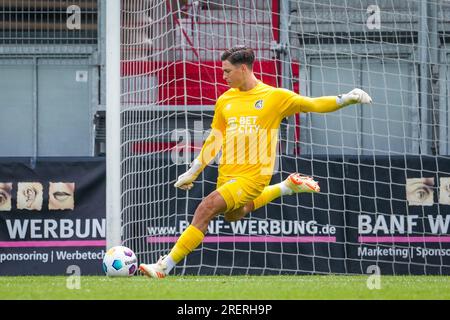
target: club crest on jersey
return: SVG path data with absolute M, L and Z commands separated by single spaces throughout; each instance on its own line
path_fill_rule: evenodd
M 257 100 L 255 103 L 254 107 L 259 110 L 260 109 L 264 108 L 263 107 L 263 100 Z

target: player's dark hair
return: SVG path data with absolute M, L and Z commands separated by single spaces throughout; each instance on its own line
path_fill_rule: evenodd
M 231 64 L 235 65 L 240 64 L 245 64 L 251 69 L 253 68 L 253 64 L 255 60 L 255 56 L 253 50 L 250 48 L 242 45 L 238 45 L 231 48 L 227 50 L 223 53 L 221 57 L 221 61 L 223 61 L 228 60 Z

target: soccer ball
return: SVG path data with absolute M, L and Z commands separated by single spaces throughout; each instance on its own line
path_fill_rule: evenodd
M 107 276 L 130 276 L 134 275 L 137 269 L 137 259 L 133 251 L 127 247 L 121 246 L 116 246 L 110 248 L 105 254 L 103 260 L 103 270 Z

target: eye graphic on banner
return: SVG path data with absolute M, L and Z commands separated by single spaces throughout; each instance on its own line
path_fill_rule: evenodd
M 406 186 L 406 192 L 408 203 L 408 205 L 413 206 L 432 206 L 433 204 L 434 193 L 433 189 L 434 185 L 434 177 L 429 177 L 427 178 L 413 178 L 407 179 Z
M 0 183 L 0 211 L 11 211 L 11 197 L 12 183 Z
M 407 179 L 406 184 L 406 194 L 409 207 L 410 206 L 434 206 L 434 190 L 435 186 L 434 177 L 423 177 L 421 178 L 413 178 Z M 440 177 L 439 180 L 439 198 L 438 203 L 444 205 L 450 205 L 450 177 Z

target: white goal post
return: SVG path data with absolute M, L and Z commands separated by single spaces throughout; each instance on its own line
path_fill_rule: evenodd
M 110 0 L 102 2 L 102 11 L 106 15 L 105 34 L 105 49 L 104 47 L 106 66 L 105 64 L 106 78 L 106 104 L 107 108 L 106 117 L 106 146 L 107 150 L 106 157 L 106 168 L 107 172 L 106 183 L 106 220 L 107 224 L 106 243 L 107 248 L 120 245 L 121 243 L 121 194 L 120 185 L 121 175 L 120 146 L 121 142 L 120 133 L 120 116 L 121 110 L 120 97 L 121 93 L 120 78 L 120 63 L 121 59 L 120 55 L 121 9 L 121 0 Z
M 303 194 L 279 198 L 236 223 L 226 223 L 221 215 L 211 223 L 203 244 L 174 269 L 175 274 L 362 274 L 375 264 L 383 274 L 450 274 L 450 163 L 449 156 L 450 34 L 450 2 L 442 0 L 419 1 L 361 0 L 144 0 L 108 0 L 106 5 L 107 133 L 107 246 L 123 244 L 133 249 L 141 262 L 149 263 L 168 252 L 177 238 L 191 220 L 196 207 L 205 196 L 215 189 L 217 162 L 212 163 L 199 177 L 191 191 L 186 192 L 175 189 L 173 184 L 199 151 L 210 127 L 215 101 L 227 88 L 222 79 L 220 56 L 225 49 L 240 43 L 252 47 L 256 53 L 255 74 L 267 84 L 286 88 L 307 96 L 336 95 L 358 87 L 368 92 L 375 102 L 370 106 L 355 105 L 330 114 L 299 114 L 284 120 L 279 131 L 278 159 L 272 182 L 279 182 L 295 171 L 314 176 L 321 184 L 321 193 L 316 195 Z

